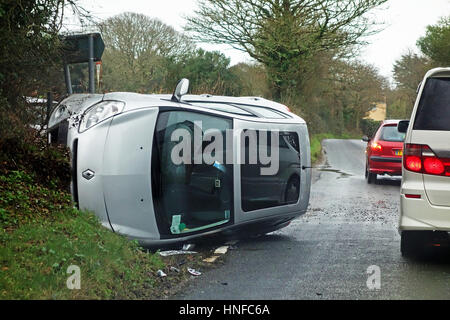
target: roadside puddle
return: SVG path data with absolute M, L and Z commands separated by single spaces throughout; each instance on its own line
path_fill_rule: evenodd
M 341 171 L 342 170 L 333 169 L 330 167 L 325 166 L 321 168 L 316 168 L 320 171 L 325 172 L 332 172 L 338 174 L 340 175 L 335 179 L 340 179 L 347 178 L 354 175 Z

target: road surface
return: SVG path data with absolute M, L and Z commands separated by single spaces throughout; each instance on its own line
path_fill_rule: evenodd
M 315 170 L 311 194 L 310 207 L 307 213 L 283 229 L 260 238 L 238 242 L 236 250 L 230 250 L 225 257 L 225 264 L 194 279 L 183 293 L 173 297 L 177 299 L 241 299 L 245 300 L 262 299 L 450 299 L 450 254 L 447 248 L 433 248 L 429 256 L 414 260 L 402 258 L 399 249 L 399 235 L 397 231 L 400 178 L 379 178 L 376 184 L 368 185 L 364 178 L 364 143 L 356 140 L 325 140 L 323 144 L 326 157 L 324 164 Z

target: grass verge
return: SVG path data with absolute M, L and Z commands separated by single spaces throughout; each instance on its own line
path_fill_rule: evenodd
M 202 271 L 213 266 L 202 261 L 210 252 L 165 258 L 156 253 L 149 253 L 139 248 L 137 244 L 101 226 L 96 217 L 90 213 L 74 209 L 69 196 L 66 192 L 39 185 L 31 174 L 19 170 L 0 172 L 0 299 L 154 299 L 165 298 L 179 291 L 191 277 L 187 270 L 187 266 Z M 70 276 L 67 272 L 70 265 L 80 267 L 80 289 L 70 290 L 67 286 L 67 281 Z M 167 277 L 161 278 L 156 275 L 159 268 L 166 273 Z M 175 271 L 170 266 L 174 266 L 179 270 Z
M 150 298 L 157 296 L 156 270 L 165 266 L 159 255 L 143 253 L 136 244 L 102 227 L 95 216 L 88 212 L 73 209 L 69 194 L 34 184 L 33 176 L 22 171 L 11 171 L 0 175 L 0 299 L 117 299 Z M 81 290 L 69 290 L 66 285 L 69 275 L 66 270 L 72 265 L 80 267 Z

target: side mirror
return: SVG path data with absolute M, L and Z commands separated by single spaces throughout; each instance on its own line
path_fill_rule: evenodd
M 365 134 L 362 138 L 362 141 L 367 142 L 371 141 L 370 140 Z
M 189 80 L 184 78 L 180 80 L 177 85 L 172 96 L 171 100 L 175 102 L 180 102 L 182 96 L 188 93 L 189 89 Z
M 398 125 L 397 130 L 402 133 L 406 133 L 407 132 L 410 121 L 411 120 L 403 120 L 398 123 Z

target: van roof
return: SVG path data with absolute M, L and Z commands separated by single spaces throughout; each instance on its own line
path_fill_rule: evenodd
M 426 74 L 424 78 L 426 79 L 430 77 L 450 77 L 450 67 L 442 68 L 441 66 L 440 68 L 436 68 L 429 70 Z
M 289 111 L 288 107 L 282 104 L 259 97 L 246 97 L 216 96 L 207 94 L 197 95 L 183 95 L 180 103 L 171 101 L 172 94 L 142 94 L 126 92 L 116 92 L 114 93 L 108 93 L 104 95 L 102 100 L 120 100 L 126 103 L 125 111 L 144 107 L 161 106 L 167 106 L 180 107 L 217 113 L 235 117 L 250 117 L 255 119 L 263 119 L 266 121 L 271 121 L 304 122 L 302 118 Z M 225 108 L 218 108 L 219 104 L 226 106 Z M 277 114 L 282 116 L 276 116 Z
M 241 117 L 257 121 L 260 120 L 271 122 L 287 122 L 306 123 L 302 118 L 289 111 L 288 107 L 279 103 L 259 97 L 244 97 L 216 96 L 207 94 L 197 95 L 183 95 L 180 103 L 171 100 L 172 95 L 168 94 L 142 94 L 130 92 L 113 92 L 102 94 L 72 94 L 61 102 L 72 113 L 82 113 L 94 104 L 104 100 L 116 100 L 126 102 L 124 112 L 137 109 L 151 107 L 181 107 L 186 109 L 201 110 L 234 117 Z M 226 107 L 218 107 L 219 103 Z M 206 105 L 211 103 L 211 107 Z

